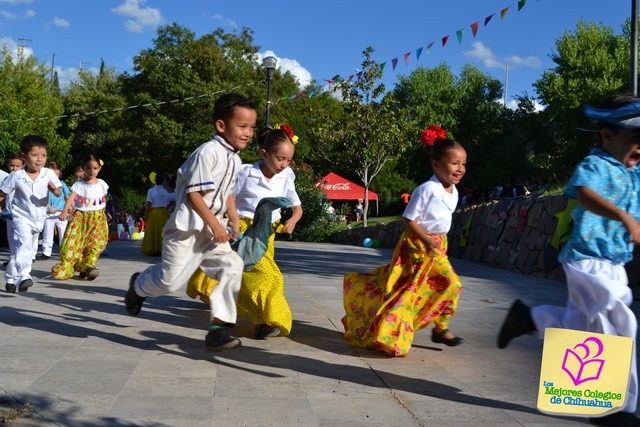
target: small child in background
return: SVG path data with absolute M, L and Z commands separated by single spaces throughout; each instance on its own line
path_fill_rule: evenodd
M 44 167 L 47 157 L 48 143 L 43 137 L 35 135 L 28 135 L 21 140 L 20 147 L 25 160 L 25 166 L 11 174 L 0 184 L 0 201 L 5 201 L 7 195 L 13 194 L 10 207 L 12 216 L 13 234 L 12 243 L 14 248 L 5 272 L 6 285 L 5 290 L 10 293 L 16 293 L 16 288 L 21 292 L 25 292 L 34 284 L 30 274 L 34 255 L 34 243 L 37 244 L 38 236 L 43 227 L 46 216 L 49 192 L 58 196 L 62 194 L 60 181 L 55 173 L 51 169 Z
M 13 198 L 13 193 L 6 195 L 5 204 L 5 208 L 2 214 L 4 225 L 2 225 L 6 228 L 7 246 L 9 247 L 10 253 L 14 253 L 15 249 L 13 242 L 14 234 L 11 210 L 11 202 Z M 23 154 L 13 152 L 7 158 L 7 168 L 10 173 L 14 172 L 23 168 L 25 163 Z M 2 265 L 6 267 L 10 263 L 7 261 Z
M 63 280 L 71 278 L 76 270 L 80 273 L 79 277 L 94 281 L 99 275 L 99 271 L 96 266 L 98 258 L 107 245 L 109 232 L 105 211 L 108 188 L 107 183 L 97 177 L 102 167 L 101 161 L 96 154 L 87 154 L 83 159 L 84 177 L 73 184 L 71 188 L 71 192 L 59 217 L 63 222 L 67 219 L 71 210 L 75 209 L 69 220 L 63 244 L 60 250 L 60 263 L 53 266 L 51 271 L 54 278 Z
M 47 209 L 47 218 L 45 221 L 42 233 L 42 253 L 35 257 L 39 260 L 48 260 L 52 254 L 54 239 L 54 233 L 57 228 L 59 239 L 59 244 L 61 248 L 67 223 L 67 222 L 60 219 L 59 216 L 65 204 L 66 199 L 71 193 L 65 182 L 61 180 L 62 188 L 62 194 L 58 197 L 50 193 Z M 61 170 L 57 162 L 51 161 L 49 164 L 49 168 L 54 171 L 60 179 Z
M 444 130 L 431 124 L 423 133 L 422 142 L 429 151 L 434 175 L 414 190 L 403 214 L 403 221 L 406 228 L 396 246 L 390 263 L 368 273 L 350 272 L 344 276 L 344 306 L 346 314 L 342 320 L 345 330 L 345 337 L 351 344 L 385 352 L 393 356 L 406 356 L 411 347 L 415 332 L 433 323 L 431 342 L 457 347 L 463 340 L 448 331 L 448 323 L 457 310 L 462 284 L 452 267 L 446 252 L 448 247 L 447 234 L 451 226 L 453 213 L 458 203 L 458 192 L 456 187 L 466 172 L 466 151 L 457 141 L 447 138 Z

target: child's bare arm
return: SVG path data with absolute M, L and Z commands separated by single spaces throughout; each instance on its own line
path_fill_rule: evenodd
M 68 197 L 65 202 L 64 208 L 63 209 L 59 216 L 60 221 L 65 221 L 69 215 L 70 210 L 71 211 L 77 195 L 74 191 Z
M 297 205 L 292 207 L 292 214 L 291 218 L 286 221 L 283 228 L 283 233 L 292 234 L 298 221 L 301 219 L 303 212 L 301 205 Z
M 403 221 L 406 227 L 413 231 L 424 243 L 427 248 L 428 252 L 433 255 L 438 255 L 439 253 L 440 247 L 437 241 L 427 235 L 417 222 L 414 220 L 409 220 L 403 217 Z
M 236 240 L 238 239 L 240 231 L 239 220 L 239 215 L 237 211 L 237 207 L 235 198 L 231 193 L 227 200 L 227 215 L 229 219 L 229 224 L 233 230 L 233 239 Z
M 201 193 L 199 192 L 191 192 L 187 194 L 187 199 L 196 212 L 211 229 L 214 235 L 213 238 L 216 243 L 224 243 L 229 241 L 230 235 L 214 215 L 208 207 Z
M 53 182 L 49 182 L 48 184 L 48 188 L 51 193 L 52 193 L 57 197 L 59 197 L 62 193 L 62 187 L 56 187 L 54 183 Z
M 597 215 L 610 219 L 622 222 L 629 232 L 631 236 L 631 240 L 635 243 L 640 243 L 640 224 L 635 220 L 631 214 L 619 208 L 596 192 L 588 187 L 577 187 L 577 201 L 583 208 Z

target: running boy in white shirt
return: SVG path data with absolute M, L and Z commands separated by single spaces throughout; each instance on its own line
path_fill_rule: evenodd
M 178 170 L 176 190 L 176 208 L 164 227 L 161 261 L 142 272 L 132 275 L 125 298 L 125 306 L 130 315 L 138 315 L 146 297 L 159 296 L 174 292 L 185 286 L 194 272 L 200 267 L 207 276 L 217 279 L 218 283 L 211 295 L 211 323 L 205 341 L 206 351 L 219 351 L 234 348 L 241 344 L 240 340 L 229 335 L 226 324 L 235 324 L 237 313 L 236 303 L 241 284 L 244 264 L 239 255 L 230 248 L 229 239 L 238 237 L 239 226 L 237 222 L 231 223 L 233 233 L 227 232 L 225 214 L 228 210 L 229 218 L 239 218 L 231 191 L 241 164 L 238 151 L 246 147 L 253 137 L 257 116 L 255 104 L 238 94 L 225 94 L 216 101 L 214 109 L 214 120 L 217 133 L 212 140 L 202 145 L 194 151 Z
M 15 294 L 16 288 L 23 293 L 34 284 L 30 275 L 33 256 L 34 241 L 38 236 L 43 227 L 47 214 L 47 208 L 49 191 L 59 197 L 61 193 L 61 184 L 58 177 L 51 169 L 44 167 L 46 163 L 48 146 L 47 142 L 43 137 L 35 135 L 28 135 L 21 140 L 21 151 L 25 158 L 25 167 L 9 175 L 0 186 L 0 202 L 4 202 L 7 195 L 14 193 L 11 208 L 14 233 L 13 240 L 14 250 L 5 271 L 6 291 Z

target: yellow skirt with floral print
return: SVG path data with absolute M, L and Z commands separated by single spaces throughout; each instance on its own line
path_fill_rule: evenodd
M 456 310 L 462 286 L 446 255 L 447 237 L 430 235 L 439 241 L 441 250 L 437 256 L 428 255 L 425 245 L 412 231 L 406 229 L 396 246 L 391 262 L 368 273 L 349 272 L 344 276 L 344 305 L 346 313 L 342 320 L 345 330 L 345 338 L 354 345 L 383 351 L 394 356 L 405 356 L 411 347 L 415 332 L 433 323 L 440 329 L 447 329 L 449 320 Z
M 265 254 L 250 272 L 243 272 L 242 283 L 237 302 L 238 314 L 248 316 L 254 325 L 266 324 L 273 327 L 277 327 L 281 330 L 280 337 L 289 335 L 292 325 L 292 314 L 285 296 L 284 287 L 284 278 L 274 259 L 275 253 L 274 245 L 275 233 L 272 233 L 269 238 L 268 246 Z M 199 268 L 192 276 L 188 284 L 186 292 L 192 299 L 198 297 L 205 302 L 209 303 L 209 297 L 217 281 L 206 276 Z M 242 218 L 240 222 L 240 228 L 243 233 L 253 221 L 248 218 Z

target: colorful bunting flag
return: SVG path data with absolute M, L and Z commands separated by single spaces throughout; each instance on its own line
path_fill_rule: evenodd
M 456 33 L 456 34 L 459 44 L 461 44 L 463 35 L 463 29 L 459 29 Z
M 423 47 L 419 47 L 416 51 L 416 60 L 418 61 L 420 57 L 423 50 Z
M 405 65 L 408 66 L 408 59 L 410 55 L 410 52 L 408 52 L 404 54 L 404 57 Z
M 435 42 L 431 42 L 427 47 L 427 53 L 429 53 L 431 49 Z
M 518 3 L 518 12 L 525 6 L 526 2 L 526 0 L 519 0 Z
M 398 62 L 398 58 L 397 57 L 392 59 L 392 70 L 395 70 L 396 67 Z
M 309 93 L 308 97 L 311 98 L 315 93 L 317 89 L 317 87 L 314 87 L 314 89 L 313 87 Z
M 476 23 L 471 24 L 472 33 L 474 38 L 475 38 L 478 30 L 479 25 L 479 21 L 474 22 Z
M 443 37 L 442 40 L 442 46 L 444 47 L 446 44 L 448 40 L 449 36 L 448 34 L 447 36 Z
M 503 9 L 500 14 L 501 15 L 501 19 L 505 19 L 504 18 L 508 11 L 510 7 L 507 7 Z
M 347 82 L 349 82 L 353 79 L 354 75 L 355 74 L 351 74 L 351 76 L 350 74 L 347 80 Z
M 384 62 L 380 64 L 380 70 L 382 74 L 384 71 L 385 65 L 386 67 L 386 62 Z M 358 76 L 358 80 L 360 76 L 360 75 L 359 73 Z
M 485 18 L 484 24 L 485 28 L 489 22 L 495 14 L 495 13 L 491 15 L 490 15 Z

